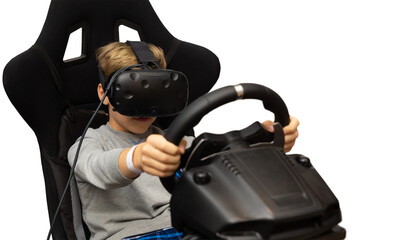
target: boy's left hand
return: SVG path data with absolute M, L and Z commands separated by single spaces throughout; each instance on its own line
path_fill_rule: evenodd
M 298 119 L 292 116 L 290 116 L 290 124 L 283 128 L 285 136 L 285 140 L 284 149 L 285 152 L 289 152 L 292 148 L 294 145 L 296 140 L 299 135 L 298 130 L 299 123 Z M 262 123 L 262 125 L 266 130 L 270 132 L 274 132 L 273 122 L 269 120 L 266 121 Z

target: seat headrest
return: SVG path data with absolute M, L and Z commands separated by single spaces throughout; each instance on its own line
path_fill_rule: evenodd
M 220 66 L 219 61 L 215 54 L 203 47 L 182 41 L 174 37 L 161 22 L 148 0 L 131 0 L 127 1 L 103 0 L 52 0 L 44 26 L 34 46 L 10 61 L 4 71 L 4 86 L 11 101 L 25 120 L 39 137 L 39 141 L 51 142 L 55 136 L 47 125 L 53 123 L 55 128 L 67 104 L 80 105 L 98 102 L 96 88 L 99 82 L 95 52 L 97 48 L 113 41 L 118 41 L 118 29 L 121 24 L 136 29 L 142 41 L 149 42 L 161 47 L 164 51 L 170 68 L 184 73 L 189 80 L 190 92 L 190 102 L 210 90 L 217 80 L 220 72 Z M 70 33 L 82 27 L 82 56 L 66 63 L 63 59 Z M 171 119 L 160 119 L 162 127 L 167 127 Z M 22 90 L 20 86 L 25 86 Z M 25 103 L 30 100 L 30 104 Z M 44 118 L 47 123 L 43 123 Z

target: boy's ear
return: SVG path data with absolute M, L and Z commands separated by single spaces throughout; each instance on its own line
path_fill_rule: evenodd
M 104 91 L 104 90 L 101 83 L 99 83 L 97 89 L 98 96 L 101 101 L 103 97 L 105 92 Z M 109 100 L 107 96 L 106 97 L 103 103 L 104 105 L 108 105 L 109 104 Z

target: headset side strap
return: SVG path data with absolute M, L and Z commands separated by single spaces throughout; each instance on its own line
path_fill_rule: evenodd
M 98 64 L 98 70 L 99 80 L 101 84 L 103 89 L 106 89 L 107 82 L 106 77 L 104 73 Z

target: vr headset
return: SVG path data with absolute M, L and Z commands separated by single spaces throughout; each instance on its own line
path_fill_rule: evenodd
M 175 115 L 182 111 L 187 106 L 189 88 L 186 76 L 181 72 L 168 69 L 161 69 L 157 60 L 145 42 L 141 42 L 127 41 L 138 59 L 139 64 L 126 67 L 119 70 L 111 74 L 108 81 L 99 66 L 99 77 L 103 88 L 107 94 L 114 111 L 116 111 L 123 115 L 137 117 L 161 117 Z

